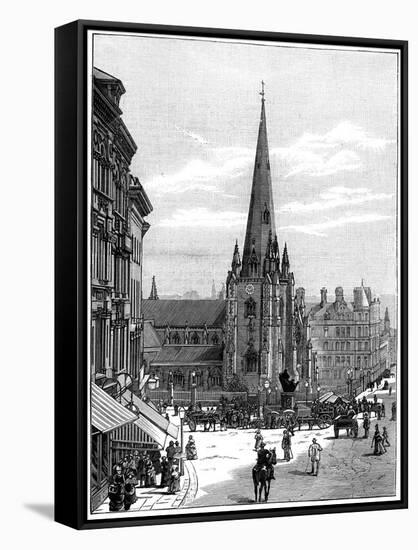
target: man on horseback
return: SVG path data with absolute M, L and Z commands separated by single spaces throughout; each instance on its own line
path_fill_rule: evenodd
M 265 448 L 265 442 L 260 442 L 260 448 L 257 453 L 257 461 L 254 468 L 258 473 L 264 467 L 267 471 L 269 480 L 275 479 L 274 474 L 274 468 L 272 462 L 273 457 L 272 452 Z

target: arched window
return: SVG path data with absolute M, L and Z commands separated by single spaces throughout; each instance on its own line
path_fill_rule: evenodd
M 250 297 L 246 300 L 245 305 L 245 317 L 256 317 L 256 304 L 255 300 L 251 297 Z
M 212 337 L 211 340 L 213 345 L 218 345 L 219 343 L 219 337 L 217 333 L 215 332 Z
M 170 335 L 170 342 L 173 344 L 180 344 L 180 337 L 178 333 L 179 332 L 176 332 Z
M 360 325 L 357 329 L 357 336 L 360 337 L 361 337 L 362 333 L 361 327 Z
M 336 356 L 336 365 L 339 366 L 340 364 L 340 356 Z
M 367 370 L 368 366 L 368 358 L 366 355 L 364 358 L 364 366 Z
M 324 350 L 327 351 L 328 351 L 328 343 L 326 340 L 324 343 Z
M 340 337 L 340 327 L 336 327 L 336 337 Z
M 328 366 L 329 368 L 332 367 L 332 357 L 330 356 L 328 356 Z
M 350 327 L 346 327 L 346 336 L 349 337 L 350 337 Z
M 340 342 L 337 341 L 335 344 L 335 350 L 338 351 L 340 350 Z
M 361 357 L 357 357 L 357 369 L 360 369 L 361 365 Z
M 190 341 L 192 345 L 193 344 L 195 345 L 200 343 L 200 339 L 199 336 L 196 331 L 192 334 Z
M 220 369 L 215 369 L 210 372 L 209 379 L 209 383 L 210 387 L 216 387 L 214 386 L 221 387 L 222 385 L 222 375 Z
M 346 351 L 350 351 L 351 345 L 349 341 L 347 341 L 345 345 L 345 347 Z
M 247 351 L 245 355 L 246 371 L 247 372 L 257 372 L 258 358 L 257 353 L 254 348 L 253 344 L 250 344 Z
M 203 376 L 201 371 L 196 371 L 195 374 L 195 382 L 196 386 L 202 386 L 203 382 Z
M 175 371 L 173 375 L 173 382 L 174 386 L 179 386 L 183 388 L 184 384 L 184 376 L 182 372 L 180 371 Z

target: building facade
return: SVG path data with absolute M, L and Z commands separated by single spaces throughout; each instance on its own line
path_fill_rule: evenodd
M 344 393 L 358 393 L 377 380 L 381 373 L 381 368 L 379 352 L 380 348 L 380 302 L 378 298 L 372 298 L 371 289 L 362 284 L 354 289 L 353 294 L 354 299 L 352 303 L 345 302 L 343 287 L 336 287 L 334 301 L 328 302 L 326 287 L 321 289 L 321 301 L 310 310 L 309 315 L 310 335 L 314 378 L 317 386 L 324 390 L 332 390 Z
M 140 375 L 141 355 L 141 330 L 142 319 L 141 306 L 142 284 L 142 240 L 150 225 L 144 220 L 153 208 L 138 179 L 130 174 L 130 164 L 137 147 L 121 117 L 122 112 L 119 106 L 120 97 L 126 91 L 120 80 L 98 69 L 94 69 L 93 87 L 92 166 L 91 247 L 91 371 L 93 381 L 103 384 L 110 393 L 117 387 L 116 378 L 122 371 L 136 378 Z

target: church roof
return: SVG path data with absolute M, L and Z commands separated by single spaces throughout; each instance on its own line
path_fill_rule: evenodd
M 195 365 L 203 363 L 218 363 L 222 362 L 223 356 L 223 349 L 219 346 L 206 346 L 190 345 L 178 346 L 166 345 L 161 350 L 151 362 L 152 365 L 168 364 L 191 365 Z
M 269 156 L 266 121 L 264 91 L 261 92 L 262 99 L 260 120 L 253 177 L 251 194 L 242 261 L 242 276 L 249 276 L 249 270 L 248 263 L 250 259 L 256 255 L 262 267 L 270 236 L 275 234 L 274 208 Z
M 150 321 L 144 321 L 144 349 L 157 348 L 161 348 L 162 344 L 160 340 L 156 331 L 152 325 Z
M 168 324 L 171 327 L 188 325 L 190 327 L 202 326 L 206 323 L 208 327 L 211 326 L 222 326 L 224 322 L 226 314 L 226 304 L 224 300 L 168 300 L 160 299 L 158 300 L 143 300 L 143 309 L 144 319 L 149 320 L 154 320 L 154 325 L 158 327 L 164 327 Z

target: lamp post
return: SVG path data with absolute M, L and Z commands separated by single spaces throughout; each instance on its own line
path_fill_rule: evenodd
M 169 402 L 170 406 L 173 406 L 174 402 L 174 389 L 173 372 L 171 371 L 169 371 L 168 375 L 169 393 L 170 391 Z
M 347 379 L 348 393 L 350 399 L 352 396 L 352 379 L 353 369 L 348 369 L 347 372 Z
M 321 388 L 318 384 L 317 387 L 317 398 L 318 400 L 320 396 L 320 392 Z
M 307 405 L 308 397 L 308 393 L 309 383 L 307 379 L 305 382 L 305 405 Z
M 196 373 L 197 372 L 193 371 L 191 373 L 191 405 L 193 410 L 195 409 L 196 401 L 196 385 L 197 387 L 196 380 Z
M 263 387 L 259 384 L 257 388 L 258 394 L 258 414 L 260 421 L 263 415 L 262 412 L 262 395 Z
M 180 420 L 180 438 L 181 456 L 179 460 L 180 462 L 180 475 L 184 475 L 184 470 L 183 455 L 184 449 L 183 451 L 184 443 L 184 431 L 183 433 L 184 420 L 186 412 L 185 408 L 181 405 L 178 412 Z

